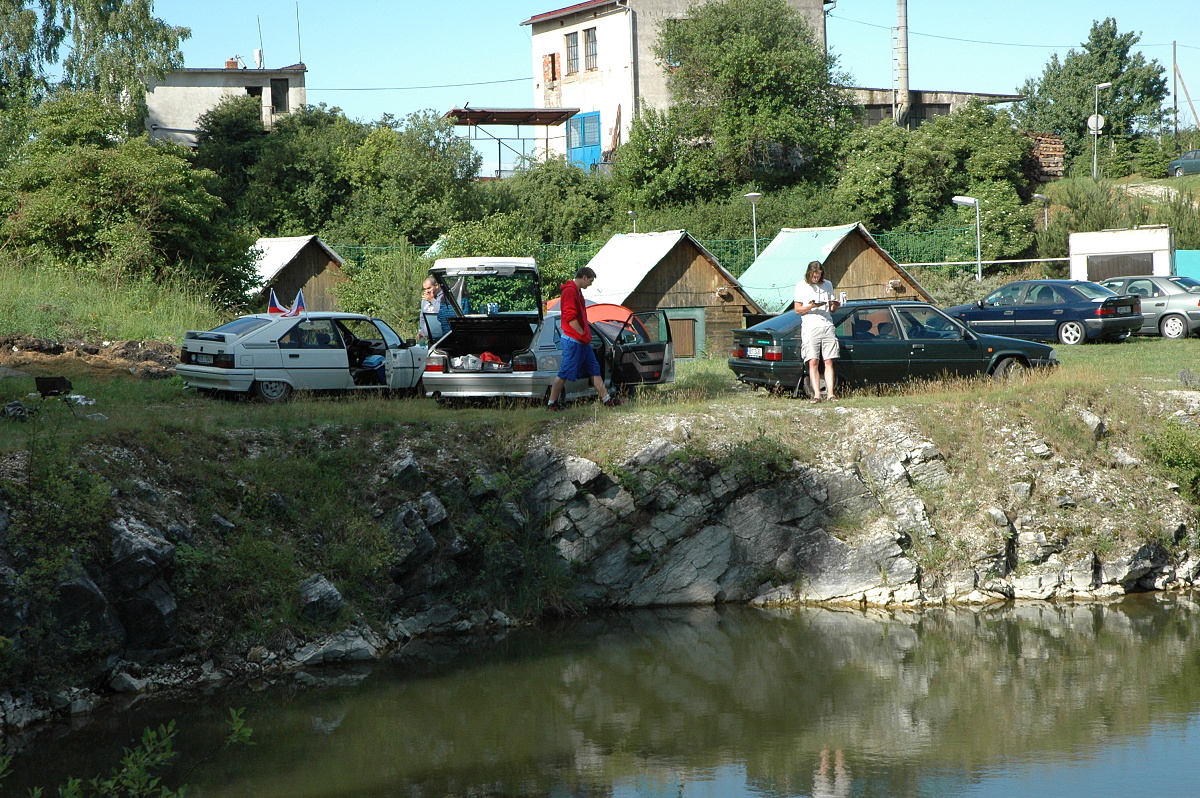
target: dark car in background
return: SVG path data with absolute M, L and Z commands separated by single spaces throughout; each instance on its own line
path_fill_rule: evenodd
M 1165 338 L 1177 339 L 1191 336 L 1200 331 L 1200 282 L 1190 277 L 1170 276 L 1136 275 L 1117 277 L 1102 281 L 1101 285 L 1116 293 L 1140 297 L 1143 318 L 1142 326 L 1134 333 L 1146 335 L 1160 335 Z
M 835 366 L 835 392 L 847 386 L 859 387 L 941 377 L 987 375 L 1003 380 L 1023 373 L 1028 369 L 1056 366 L 1058 361 L 1050 345 L 974 333 L 928 303 L 908 301 L 848 302 L 832 314 L 841 355 Z M 745 384 L 814 397 L 800 349 L 801 315 L 788 311 L 744 330 L 734 330 L 734 347 L 728 364 L 738 380 Z
M 1140 300 L 1133 296 L 1120 296 L 1097 283 L 1073 280 L 1028 280 L 1008 283 L 977 302 L 948 308 L 945 312 L 977 332 L 1034 340 L 1056 341 L 1068 346 L 1096 340 L 1123 340 L 1143 326 Z
M 1175 159 L 1169 162 L 1168 167 L 1168 176 L 1182 177 L 1187 174 L 1193 174 L 1200 173 L 1200 149 L 1195 149 L 1183 153 Z

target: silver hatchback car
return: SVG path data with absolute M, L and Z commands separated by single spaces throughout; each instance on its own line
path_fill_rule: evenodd
M 533 258 L 440 258 L 428 271 L 442 287 L 442 308 L 439 314 L 425 314 L 434 338 L 425 364 L 423 382 L 425 394 L 438 400 L 474 397 L 508 397 L 535 400 L 547 398 L 562 359 L 560 313 L 543 311 L 539 271 Z M 606 384 L 613 388 L 674 382 L 675 369 L 669 323 L 661 310 L 603 319 L 591 319 L 592 343 Z M 596 393 L 587 379 L 567 383 L 563 398 L 572 399 Z
M 1134 333 L 1142 335 L 1160 335 L 1165 338 L 1177 339 L 1191 336 L 1200 331 L 1200 282 L 1190 277 L 1139 275 L 1112 278 L 1104 281 L 1100 284 L 1118 294 L 1133 295 L 1140 297 L 1144 324 Z
M 358 314 L 335 312 L 306 312 L 296 317 L 267 314 L 246 315 L 208 331 L 187 331 L 181 346 L 181 360 L 175 370 L 189 388 L 250 394 L 268 403 L 285 402 L 294 390 L 392 391 L 415 394 L 424 369 L 426 350 L 406 342 L 383 321 Z

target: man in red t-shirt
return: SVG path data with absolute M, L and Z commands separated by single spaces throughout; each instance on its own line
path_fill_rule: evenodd
M 596 278 L 594 270 L 586 266 L 578 269 L 574 278 L 562 285 L 560 304 L 562 339 L 562 360 L 560 370 L 552 383 L 548 404 L 548 408 L 555 411 L 563 409 L 559 400 L 566 382 L 589 378 L 598 395 L 606 406 L 615 407 L 621 403 L 607 391 L 601 376 L 601 369 L 590 344 L 591 332 L 586 313 L 586 305 L 581 290 L 590 286 Z

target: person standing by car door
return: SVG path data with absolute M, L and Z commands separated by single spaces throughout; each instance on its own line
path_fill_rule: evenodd
M 804 317 L 801 328 L 801 343 L 802 357 L 807 363 L 814 404 L 822 401 L 820 377 L 820 363 L 824 362 L 825 400 L 835 400 L 834 372 L 833 361 L 841 356 L 831 314 L 841 304 L 835 299 L 831 282 L 824 279 L 823 265 L 818 261 L 812 261 L 808 266 L 804 280 L 796 285 L 794 299 L 794 311 Z
M 424 279 L 420 308 L 418 339 L 418 345 L 427 345 L 435 338 L 430 328 L 430 318 L 438 315 L 441 304 L 441 295 L 437 280 L 430 275 Z
M 553 411 L 561 410 L 562 406 L 558 401 L 567 382 L 590 377 L 593 386 L 605 405 L 613 408 L 621 402 L 610 394 L 604 385 L 599 364 L 591 347 L 591 330 L 586 314 L 586 306 L 581 291 L 591 285 L 596 277 L 595 271 L 585 265 L 577 270 L 574 278 L 562 285 L 560 302 L 562 341 L 562 358 L 560 370 L 552 383 L 547 408 Z

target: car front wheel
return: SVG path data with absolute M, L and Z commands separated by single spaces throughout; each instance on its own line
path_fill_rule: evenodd
M 1057 332 L 1057 338 L 1059 342 L 1065 345 L 1076 345 L 1085 341 L 1086 334 L 1082 323 L 1075 321 L 1066 321 L 1059 326 Z
M 1174 176 L 1177 177 L 1183 177 L 1185 173 L 1183 167 L 1178 167 L 1175 169 Z
M 1162 337 L 1172 339 L 1180 339 L 1186 337 L 1187 333 L 1187 328 L 1185 320 L 1181 316 L 1175 315 L 1170 315 L 1161 320 L 1159 326 L 1160 333 Z
M 253 389 L 254 395 L 259 399 L 267 403 L 275 404 L 284 402 L 289 398 L 293 388 L 288 383 L 281 381 L 255 381 Z
M 1000 361 L 992 374 L 993 378 L 998 381 L 1006 381 L 1019 378 L 1023 376 L 1027 370 L 1025 364 L 1015 357 L 1007 357 Z

